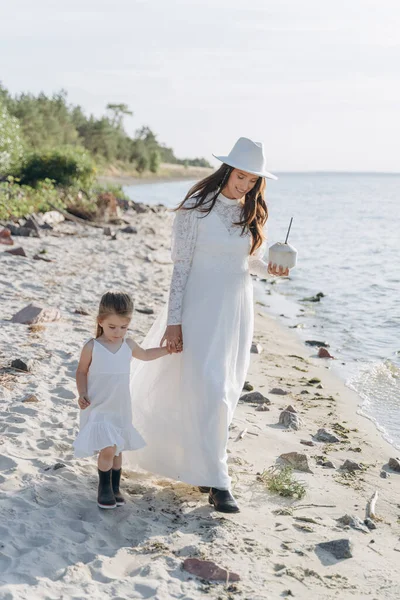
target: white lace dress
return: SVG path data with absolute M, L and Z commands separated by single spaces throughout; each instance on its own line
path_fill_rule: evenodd
M 249 256 L 251 241 L 250 235 L 241 235 L 241 228 L 232 224 L 240 220 L 241 207 L 237 202 L 220 195 L 213 209 L 206 217 L 197 210 L 180 211 L 176 214 L 173 230 L 172 257 L 174 265 L 168 309 L 161 313 L 142 344 L 147 348 L 159 344 L 167 324 L 182 324 L 184 349 L 182 353 L 168 356 L 153 363 L 134 362 L 131 379 L 134 422 L 148 444 L 129 458 L 132 467 L 137 465 L 146 470 L 194 485 L 228 489 L 230 485 L 227 464 L 228 429 L 244 383 L 249 363 L 253 329 L 253 289 L 250 272 L 266 278 L 268 266 L 262 259 L 265 247 L 260 248 L 255 256 Z

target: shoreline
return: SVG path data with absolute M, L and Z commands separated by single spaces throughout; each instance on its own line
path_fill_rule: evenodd
M 255 404 L 240 400 L 229 433 L 228 452 L 233 491 L 242 510 L 238 515 L 216 514 L 196 488 L 147 473 L 124 470 L 122 489 L 128 499 L 126 508 L 100 512 L 95 503 L 97 475 L 95 459 L 74 459 L 71 445 L 77 431 L 78 415 L 74 377 L 80 349 L 93 332 L 93 317 L 102 291 L 117 286 L 133 293 L 136 307 L 152 309 L 154 314 L 135 312 L 129 333 L 140 343 L 166 301 L 172 269 L 169 247 L 172 216 L 167 210 L 140 214 L 129 211 L 123 217 L 138 229 L 136 235 L 118 232 L 116 240 L 87 225 L 63 222 L 40 238 L 15 238 L 15 246 L 23 246 L 28 257 L 0 254 L 4 272 L 14 274 L 3 288 L 3 326 L 0 330 L 0 351 L 5 367 L 14 358 L 34 361 L 30 373 L 1 371 L 0 412 L 3 419 L 0 449 L 0 497 L 5 513 L 12 516 L 2 534 L 1 578 L 9 600 L 31 597 L 44 600 L 51 585 L 52 593 L 67 600 L 78 597 L 141 597 L 144 586 L 149 597 L 201 600 L 206 592 L 209 598 L 264 600 L 290 595 L 306 600 L 313 596 L 319 600 L 377 597 L 387 600 L 397 600 L 400 577 L 398 573 L 400 475 L 387 467 L 388 460 L 397 454 L 369 419 L 357 413 L 359 397 L 329 367 L 330 363 L 314 356 L 315 350 L 304 345 L 297 333 L 255 303 L 255 341 L 263 346 L 262 354 L 252 354 L 247 380 L 270 402 L 262 413 Z M 306 495 L 300 501 L 270 493 L 258 474 L 278 464 L 281 453 L 296 452 L 305 455 L 311 472 L 294 470 L 294 478 L 306 485 Z M 240 576 L 240 581 L 227 587 L 224 583 L 207 583 L 181 570 L 185 558 L 208 559 Z M 12 315 L 34 300 L 61 310 L 61 320 L 34 328 L 9 322 Z M 376 489 L 379 493 L 373 531 L 362 531 L 341 525 L 337 519 L 347 514 L 359 517 L 362 526 L 367 502 Z M 319 549 L 318 543 L 350 538 L 353 558 L 337 559 Z M 299 431 L 278 424 L 282 410 L 291 404 L 302 421 Z M 336 434 L 340 442 L 324 444 L 313 437 L 322 426 Z M 340 468 L 346 459 L 354 461 L 362 468 L 351 473 Z M 32 260 L 41 249 L 52 262 Z M 317 463 L 330 460 L 334 469 Z M 275 387 L 287 393 L 270 393 Z M 82 307 L 88 315 L 77 313 Z
M 175 181 L 197 180 L 207 176 L 213 172 L 214 168 L 200 167 L 196 167 L 162 163 L 157 173 L 146 172 L 141 175 L 137 173 L 127 173 L 117 168 L 109 168 L 107 172 L 97 177 L 98 182 L 106 184 L 109 183 L 124 186 L 130 186 L 146 184 L 163 183 Z

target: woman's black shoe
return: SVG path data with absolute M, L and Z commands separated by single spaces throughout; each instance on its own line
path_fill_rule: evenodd
M 240 510 L 234 498 L 229 490 L 220 490 L 216 488 L 211 488 L 209 495 L 209 503 L 212 504 L 217 511 L 228 513 L 236 513 L 240 511 Z
M 211 488 L 207 486 L 198 486 L 198 490 L 202 493 L 209 493 Z
M 125 500 L 121 493 L 119 489 L 121 474 L 122 469 L 116 470 L 112 469 L 112 488 L 116 503 L 117 506 L 121 506 L 125 504 Z
M 104 471 L 98 470 L 99 479 L 98 494 L 97 503 L 100 508 L 107 509 L 113 509 L 117 506 L 115 498 L 112 490 L 111 483 L 111 474 L 112 468 L 108 471 Z

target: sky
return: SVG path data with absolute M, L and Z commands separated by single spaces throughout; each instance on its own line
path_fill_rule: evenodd
M 85 112 L 100 116 L 108 103 L 126 103 L 135 114 L 124 122 L 130 136 L 143 125 L 149 126 L 157 135 L 159 141 L 173 148 L 178 157 L 203 156 L 216 165 L 211 153 L 227 155 L 238 137 L 245 136 L 265 143 L 268 171 L 400 171 L 400 3 L 396 0 L 210 0 L 38 0 L 0 0 L 1 27 L 0 46 L 0 81 L 11 93 L 30 92 L 51 94 L 65 88 L 71 103 L 81 105 Z

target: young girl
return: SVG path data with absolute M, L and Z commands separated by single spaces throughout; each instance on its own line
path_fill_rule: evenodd
M 145 446 L 145 442 L 137 430 L 133 427 L 130 392 L 130 365 L 132 357 L 145 361 L 151 361 L 166 355 L 172 351 L 165 348 L 157 348 L 143 349 L 131 339 L 125 337 L 133 312 L 133 301 L 127 293 L 107 292 L 101 299 L 97 319 L 97 329 L 96 338 L 87 342 L 82 350 L 76 374 L 77 387 L 79 396 L 78 403 L 81 410 L 80 421 L 80 431 L 74 443 L 75 457 L 88 457 L 98 451 L 98 468 L 99 482 L 97 503 L 100 508 L 111 509 L 124 504 L 125 501 L 119 490 L 123 450 L 136 450 Z

